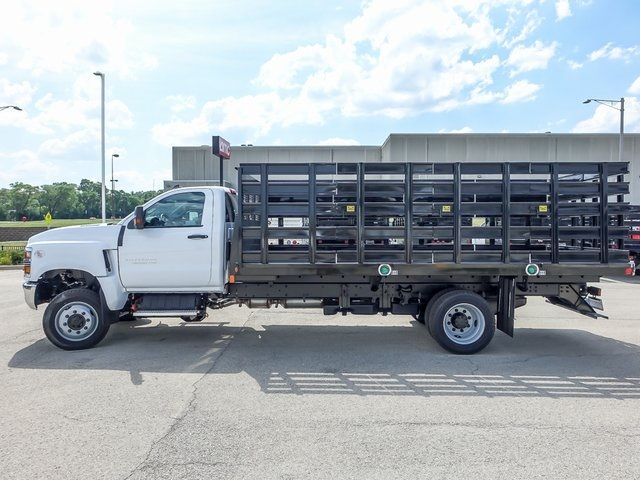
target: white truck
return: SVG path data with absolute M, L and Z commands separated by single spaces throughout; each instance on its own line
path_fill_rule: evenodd
M 132 317 L 179 317 L 188 322 L 202 320 L 209 310 L 237 304 L 255 307 L 322 308 L 325 314 L 408 314 L 427 326 L 431 335 L 446 349 L 455 353 L 474 353 L 487 346 L 497 329 L 513 336 L 514 309 L 524 304 L 527 296 L 539 295 L 558 305 L 594 317 L 602 306 L 599 289 L 587 285 L 604 275 L 621 274 L 627 265 L 627 253 L 620 248 L 628 232 L 621 219 L 627 205 L 618 199 L 629 190 L 623 179 L 627 163 L 544 164 L 490 163 L 420 164 L 251 164 L 238 167 L 238 191 L 223 187 L 177 188 L 155 197 L 118 223 L 53 229 L 30 238 L 26 248 L 23 287 L 27 304 L 34 309 L 47 302 L 42 324 L 48 340 L 64 350 L 91 348 L 104 338 L 113 322 Z

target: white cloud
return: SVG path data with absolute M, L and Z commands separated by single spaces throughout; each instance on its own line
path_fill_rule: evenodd
M 41 155 L 45 155 L 49 157 L 56 156 L 61 156 L 73 152 L 73 150 L 90 142 L 97 141 L 99 133 L 96 129 L 81 129 L 61 138 L 57 137 L 46 140 L 40 146 L 38 152 Z
M 629 93 L 636 95 L 640 95 L 640 75 L 631 85 L 628 90 Z
M 129 191 L 135 191 L 160 190 L 164 188 L 163 180 L 172 179 L 172 174 L 171 169 L 160 169 L 145 171 L 142 175 L 140 171 L 129 169 L 122 170 L 118 169 L 116 164 L 114 176 L 118 181 L 115 189 Z
M 577 70 L 583 67 L 583 63 L 578 62 L 573 60 L 568 60 L 567 63 L 572 70 Z
M 322 45 L 313 45 L 301 47 L 291 52 L 284 54 L 276 54 L 272 56 L 270 60 L 261 66 L 256 82 L 258 84 L 269 88 L 278 89 L 291 89 L 300 88 L 303 84 L 303 79 L 299 78 L 302 74 L 306 74 L 315 69 L 319 62 L 323 61 L 325 50 Z
M 46 93 L 31 104 L 31 96 L 35 90 L 27 82 L 23 82 L 25 88 L 13 90 L 22 92 L 23 98 L 15 98 L 20 105 L 29 105 L 24 112 L 3 113 L 0 117 L 0 126 L 22 128 L 28 132 L 49 137 L 41 144 L 40 152 L 48 152 L 53 155 L 62 155 L 66 148 L 76 148 L 96 138 L 99 134 L 100 111 L 99 82 L 90 74 L 78 78 L 74 83 L 68 98 L 60 98 L 51 93 Z M 134 126 L 133 115 L 125 103 L 117 98 L 106 102 L 106 122 L 108 131 L 130 129 Z M 0 79 L 0 89 L 3 84 Z
M 16 105 L 24 108 L 24 106 L 30 104 L 34 93 L 35 93 L 36 89 L 29 81 L 23 81 L 19 83 L 13 83 L 4 78 L 0 78 L 0 100 L 3 105 Z
M 332 137 L 318 142 L 317 145 L 336 146 L 341 146 L 360 145 L 360 142 L 354 139 L 345 138 L 337 137 Z
M 0 52 L 0 65 L 4 65 L 7 64 L 9 56 L 8 58 L 8 55 L 6 53 Z
M 506 62 L 507 66 L 514 67 L 509 76 L 513 77 L 521 73 L 539 69 L 546 69 L 550 60 L 554 55 L 558 45 L 556 41 L 546 45 L 542 42 L 538 40 L 529 46 L 519 45 L 513 48 Z
M 274 125 L 288 126 L 295 124 L 321 125 L 323 121 L 320 110 L 322 105 L 302 96 L 283 97 L 273 92 L 264 94 L 235 97 L 227 97 L 219 100 L 206 102 L 198 115 L 190 120 L 173 119 L 167 123 L 155 125 L 152 129 L 152 135 L 155 141 L 164 146 L 180 145 L 207 142 L 211 132 L 238 132 L 236 143 L 254 143 L 256 138 L 266 135 Z
M 157 59 L 140 47 L 134 26 L 129 20 L 115 17 L 114 13 L 116 9 L 111 1 L 87 3 L 81 0 L 64 0 L 53 2 L 27 0 L 18 2 L 4 2 L 2 8 L 3 18 L 7 19 L 0 30 L 0 43 L 7 51 L 11 51 L 14 64 L 34 76 L 38 76 L 50 73 L 80 73 L 99 68 L 122 77 L 134 76 L 136 72 L 156 67 Z
M 48 183 L 55 177 L 60 178 L 61 174 L 61 170 L 59 166 L 52 162 L 47 160 L 43 160 L 37 153 L 26 149 L 13 152 L 0 153 L 0 185 L 6 185 L 16 182 L 23 182 L 33 184 L 41 184 Z
M 441 129 L 437 132 L 439 133 L 450 133 L 457 134 L 472 133 L 473 129 L 469 126 L 465 126 L 459 129 L 453 129 L 449 130 L 445 129 Z
M 595 61 L 603 58 L 607 58 L 613 60 L 621 60 L 628 62 L 635 56 L 640 55 L 640 46 L 633 46 L 624 48 L 615 46 L 611 41 L 600 48 L 592 52 L 588 56 L 589 61 Z
M 175 113 L 181 112 L 186 110 L 190 110 L 196 107 L 196 98 L 193 96 L 179 94 L 177 95 L 170 95 L 164 98 L 170 104 L 170 110 Z
M 609 132 L 614 133 L 619 131 L 620 114 L 619 111 L 604 105 L 598 105 L 591 117 L 577 123 L 573 129 L 573 132 L 580 133 L 598 133 Z M 627 97 L 625 100 L 625 132 L 640 132 L 640 100 L 636 97 Z
M 544 19 L 539 14 L 537 10 L 529 10 L 524 16 L 524 21 L 522 21 L 523 11 L 520 6 L 515 6 L 510 8 L 506 26 L 501 30 L 500 35 L 501 39 L 500 42 L 504 47 L 509 48 L 527 39 L 542 23 Z M 517 32 L 514 36 L 510 36 Z
M 572 15 L 571 8 L 569 0 L 556 0 L 555 6 L 556 14 L 556 21 L 560 21 Z
M 241 143 L 253 143 L 256 138 L 264 137 L 275 127 L 284 127 L 295 124 L 322 125 L 328 116 L 339 115 L 348 117 L 376 115 L 399 119 L 429 111 L 441 111 L 503 99 L 504 103 L 530 99 L 532 92 L 514 95 L 513 87 L 503 92 L 490 90 L 495 75 L 503 65 L 498 55 L 487 50 L 493 47 L 511 44 L 515 38 L 525 39 L 541 22 L 537 14 L 518 15 L 516 10 L 523 4 L 516 0 L 470 2 L 459 0 L 417 1 L 401 0 L 397 2 L 373 0 L 364 4 L 362 12 L 345 26 L 341 34 L 328 35 L 323 43 L 304 45 L 290 51 L 274 55 L 262 65 L 253 83 L 262 93 L 208 101 L 190 120 L 174 116 L 167 122 L 156 124 L 152 130 L 153 138 L 164 146 L 206 141 L 212 131 L 233 135 Z M 510 64 L 517 73 L 545 67 L 555 51 L 556 44 L 547 45 L 537 42 L 530 47 L 519 47 Z M 507 5 L 510 14 L 501 25 L 495 24 L 492 9 Z M 518 56 L 518 51 L 533 56 L 533 60 Z M 519 86 L 534 85 L 526 82 Z
M 125 103 L 118 99 L 112 100 L 106 103 L 105 107 L 106 119 L 106 124 L 111 129 L 128 129 L 132 128 L 134 124 L 133 119 L 133 115 Z
M 521 80 L 512 84 L 506 88 L 504 97 L 501 99 L 501 103 L 508 104 L 512 103 L 530 101 L 535 99 L 537 93 L 540 89 L 541 85 L 530 82 L 527 80 Z

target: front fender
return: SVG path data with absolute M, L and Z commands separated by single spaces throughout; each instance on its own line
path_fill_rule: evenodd
M 95 277 L 99 283 L 104 296 L 104 300 L 109 310 L 118 311 L 122 309 L 127 301 L 128 295 L 121 284 L 118 273 L 117 255 L 115 250 L 110 250 L 108 243 L 97 240 L 89 240 L 85 241 L 45 241 L 29 243 L 28 247 L 32 248 L 31 272 L 30 276 L 31 282 L 37 282 L 42 276 L 48 272 L 59 270 L 77 270 L 85 272 Z M 37 289 L 34 294 L 37 303 Z
M 82 270 L 96 277 L 106 277 L 108 273 L 103 251 L 110 249 L 105 242 L 92 240 L 90 241 L 45 241 L 29 243 L 28 247 L 32 248 L 31 273 L 31 278 L 37 279 L 45 273 L 54 270 Z

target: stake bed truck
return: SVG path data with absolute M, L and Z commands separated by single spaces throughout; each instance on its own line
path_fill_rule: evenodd
M 325 314 L 403 314 L 423 323 L 440 346 L 454 353 L 476 353 L 487 345 L 497 329 L 513 336 L 515 308 L 524 305 L 528 296 L 543 296 L 551 303 L 597 318 L 602 307 L 599 289 L 588 285 L 606 275 L 621 275 L 628 265 L 628 253 L 622 249 L 629 230 L 624 224 L 627 163 L 398 163 L 354 164 L 243 164 L 238 167 L 238 190 L 209 186 L 174 189 L 155 197 L 117 224 L 53 229 L 30 238 L 25 250 L 25 300 L 33 309 L 44 303 L 43 329 L 50 342 L 67 351 L 92 347 L 102 340 L 113 322 L 136 317 L 180 317 L 186 321 L 202 321 L 208 309 L 220 309 L 234 304 L 253 308 L 321 308 Z

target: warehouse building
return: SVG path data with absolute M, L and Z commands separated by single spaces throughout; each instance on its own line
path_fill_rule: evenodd
M 237 179 L 236 167 L 242 163 L 272 163 L 413 162 L 425 163 L 458 162 L 614 162 L 619 160 L 619 135 L 615 134 L 504 134 L 390 134 L 381 146 L 233 146 L 230 160 L 224 160 L 224 184 L 235 186 Z M 177 146 L 172 148 L 172 179 L 164 181 L 166 190 L 177 186 L 214 185 L 219 184 L 219 159 L 212 155 L 211 145 L 196 146 Z M 630 162 L 630 173 L 627 179 L 631 185 L 630 203 L 640 204 L 640 134 L 625 134 L 622 160 Z

